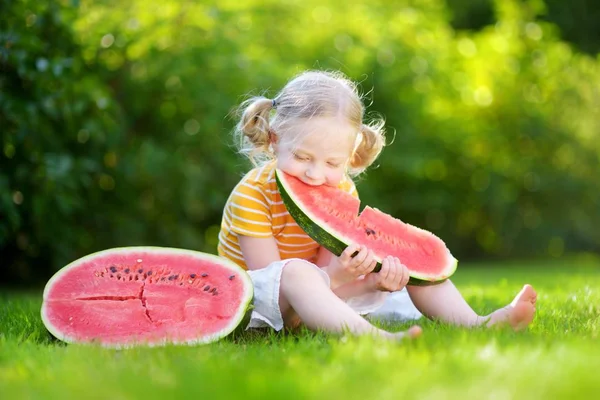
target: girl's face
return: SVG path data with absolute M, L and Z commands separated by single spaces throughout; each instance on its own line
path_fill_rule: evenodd
M 357 129 L 346 122 L 334 117 L 316 117 L 290 128 L 284 137 L 278 137 L 278 141 L 274 145 L 274 149 L 277 159 L 277 168 L 297 178 L 310 185 L 317 186 L 325 184 L 331 186 L 337 186 L 343 178 L 354 147 L 355 140 L 357 135 Z

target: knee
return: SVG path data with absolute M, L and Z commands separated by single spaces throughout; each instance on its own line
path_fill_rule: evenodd
M 306 280 L 313 282 L 319 282 L 326 283 L 322 273 L 317 266 L 307 261 L 298 260 L 294 260 L 287 263 L 283 269 L 281 279 L 283 283 L 289 282 L 292 283 Z

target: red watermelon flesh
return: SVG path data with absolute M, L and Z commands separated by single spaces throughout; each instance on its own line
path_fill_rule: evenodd
M 43 294 L 42 318 L 47 329 L 56 337 L 67 342 L 96 343 L 109 347 L 127 347 L 138 345 L 190 344 L 211 342 L 227 335 L 239 325 L 249 310 L 253 294 L 252 284 L 247 273 L 235 264 L 223 258 L 198 252 L 178 249 L 150 247 L 127 247 L 103 251 L 81 258 L 58 271 L 48 282 Z
M 351 195 L 337 188 L 324 185 L 318 186 L 311 186 L 294 177 L 277 170 L 277 180 L 282 198 L 286 207 L 301 228 L 318 243 L 338 255 L 350 244 L 364 245 L 373 251 L 379 261 L 389 255 L 398 257 L 411 273 L 411 284 L 426 284 L 445 280 L 456 271 L 457 262 L 441 239 L 430 232 L 406 223 L 379 210 L 367 206 L 359 215 L 360 201 Z

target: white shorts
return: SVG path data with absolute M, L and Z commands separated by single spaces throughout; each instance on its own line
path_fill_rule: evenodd
M 294 260 L 306 263 L 306 267 L 318 270 L 325 282 L 330 286 L 330 281 L 329 277 L 325 272 L 315 265 L 305 260 L 299 259 L 285 259 L 287 260 L 277 261 L 270 264 L 265 268 L 247 271 L 252 279 L 254 286 L 254 307 L 249 324 L 246 329 L 251 328 L 270 327 L 278 331 L 284 328 L 284 324 L 279 305 L 279 296 L 281 276 L 283 269 L 287 263 Z M 384 304 L 385 300 L 389 293 L 385 292 L 376 292 L 348 299 L 347 298 L 346 303 L 359 314 L 367 314 L 376 310 Z

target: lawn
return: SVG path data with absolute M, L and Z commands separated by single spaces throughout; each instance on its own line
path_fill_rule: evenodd
M 454 328 L 429 321 L 419 321 L 426 331 L 420 339 L 402 344 L 381 343 L 369 338 L 336 337 L 306 332 L 295 335 L 254 333 L 200 347 L 171 347 L 117 351 L 88 346 L 65 345 L 51 338 L 38 317 L 42 292 L 1 292 L 0 297 L 0 399 L 25 399 L 29 398 L 58 399 L 80 398 L 91 399 L 182 398 L 263 398 L 384 399 L 412 398 L 435 399 L 525 399 L 590 398 L 600 390 L 600 319 L 600 261 L 591 257 L 577 257 L 550 262 L 461 265 L 453 280 L 476 311 L 486 313 L 509 302 L 525 281 L 531 283 L 539 292 L 536 319 L 528 331 L 515 333 L 508 329 L 495 330 Z M 383 323 L 390 329 L 399 330 L 408 325 Z

